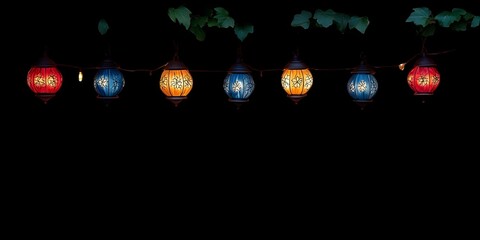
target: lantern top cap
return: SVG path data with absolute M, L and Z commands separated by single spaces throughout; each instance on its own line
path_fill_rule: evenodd
M 362 62 L 350 72 L 353 73 L 360 73 L 371 74 L 375 74 L 375 70 L 369 65 L 364 61 L 360 61 Z
M 166 70 L 186 70 L 188 69 L 184 63 L 179 59 L 178 54 L 175 54 L 172 60 L 168 62 L 166 66 L 165 67 Z
M 298 54 L 294 54 L 293 59 L 284 67 L 287 69 L 293 70 L 306 69 L 308 68 L 306 64 L 302 61 L 300 59 L 298 56 Z
M 111 58 L 107 57 L 108 58 L 105 58 L 102 62 L 99 67 L 102 69 L 115 68 L 119 67 L 118 66 Z
M 37 67 L 56 67 L 56 64 L 52 59 L 51 60 L 45 52 L 44 55 L 38 60 L 34 66 Z
M 425 67 L 435 67 L 437 66 L 435 62 L 434 62 L 432 58 L 428 57 L 426 54 L 422 54 L 420 57 L 415 63 L 416 66 Z
M 251 71 L 246 64 L 245 65 L 241 59 L 242 58 L 237 58 L 236 62 L 229 68 L 228 72 L 231 73 L 250 73 Z

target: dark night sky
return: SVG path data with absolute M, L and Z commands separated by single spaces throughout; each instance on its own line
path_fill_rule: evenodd
M 61 113 L 101 114 L 104 110 L 95 98 L 96 94 L 91 86 L 95 70 L 85 71 L 85 80 L 81 85 L 76 81 L 77 70 L 69 68 L 61 69 L 64 76 L 64 85 L 55 98 L 46 106 L 36 99 L 27 87 L 24 79 L 30 66 L 41 56 L 44 46 L 48 47 L 50 56 L 56 63 L 90 67 L 98 65 L 104 57 L 105 43 L 96 29 L 99 18 L 105 18 L 110 25 L 108 40 L 114 60 L 125 69 L 153 69 L 172 59 L 174 49 L 173 42 L 179 42 L 181 59 L 191 70 L 226 70 L 235 60 L 236 49 L 239 44 L 232 31 L 207 30 L 206 42 L 198 42 L 178 25 L 172 23 L 166 14 L 168 7 L 177 7 L 182 3 L 196 13 L 208 7 L 223 6 L 236 20 L 254 24 L 256 30 L 243 42 L 245 62 L 259 69 L 280 69 L 290 60 L 292 51 L 298 46 L 302 59 L 310 66 L 316 68 L 348 68 L 357 66 L 361 52 L 366 52 L 369 63 L 375 66 L 394 65 L 408 59 L 420 50 L 420 39 L 416 34 L 413 24 L 404 22 L 414 7 L 427 6 L 435 12 L 460 6 L 474 13 L 474 9 L 469 1 L 456 1 L 455 5 L 446 1 L 414 1 L 417 3 L 386 3 L 376 4 L 359 1 L 353 4 L 343 4 L 338 1 L 286 1 L 289 4 L 251 7 L 247 2 L 202 1 L 202 4 L 177 1 L 163 1 L 153 8 L 147 3 L 135 5 L 129 4 L 112 6 L 105 3 L 94 7 L 89 5 L 71 6 L 66 4 L 57 6 L 56 14 L 51 16 L 42 13 L 48 12 L 52 6 L 39 4 L 23 12 L 24 20 L 11 28 L 18 30 L 12 43 L 16 47 L 6 50 L 13 53 L 11 60 L 15 63 L 13 97 L 8 99 L 15 111 L 28 114 L 33 112 L 50 111 Z M 362 111 L 353 103 L 344 88 L 350 74 L 346 71 L 314 71 L 314 86 L 300 105 L 294 106 L 280 87 L 280 71 L 267 72 L 262 75 L 254 73 L 256 88 L 250 102 L 238 112 L 228 100 L 221 87 L 225 73 L 192 72 L 195 85 L 187 100 L 176 110 L 163 96 L 158 87 L 159 71 L 150 76 L 146 72 L 125 73 L 126 86 L 120 95 L 121 99 L 110 106 L 108 111 L 147 118 L 158 115 L 185 114 L 223 116 L 234 114 L 256 118 L 270 113 L 283 115 L 302 114 L 325 117 L 339 114 L 343 117 L 355 119 L 361 115 L 380 115 L 389 114 L 407 116 L 420 112 L 431 111 L 441 114 L 456 110 L 475 98 L 465 94 L 467 82 L 473 84 L 470 76 L 475 73 L 476 59 L 468 60 L 472 53 L 478 52 L 478 29 L 467 32 L 440 32 L 427 42 L 427 50 L 434 52 L 456 49 L 453 53 L 435 57 L 442 75 L 442 83 L 429 103 L 422 105 L 407 86 L 405 78 L 412 64 L 402 72 L 394 68 L 380 69 L 376 75 L 380 87 L 373 104 Z M 314 29 L 304 31 L 290 27 L 293 15 L 302 11 L 329 8 L 352 15 L 368 16 L 371 22 L 365 35 L 349 30 L 343 35 L 334 30 Z
M 248 103 L 237 110 L 221 89 L 225 72 L 200 72 L 195 70 L 227 70 L 234 61 L 239 42 L 231 30 L 207 29 L 207 39 L 201 43 L 179 25 L 170 22 L 166 9 L 184 4 L 196 13 L 208 8 L 219 6 L 226 8 L 235 20 L 254 24 L 255 30 L 242 44 L 245 63 L 260 69 L 282 69 L 291 58 L 292 51 L 298 47 L 302 59 L 309 67 L 327 69 L 350 68 L 359 64 L 361 51 L 367 54 L 369 63 L 375 66 L 394 65 L 406 60 L 420 51 L 421 43 L 413 24 L 404 22 L 414 7 L 428 6 L 433 12 L 459 7 L 476 14 L 472 1 L 416 1 L 379 3 L 360 1 L 346 4 L 341 1 L 287 1 L 283 4 L 252 7 L 248 2 L 204 1 L 200 2 L 162 1 L 154 7 L 148 2 L 121 4 L 80 5 L 35 3 L 30 9 L 11 9 L 24 19 L 6 27 L 16 33 L 7 40 L 9 61 L 15 65 L 8 83 L 14 83 L 4 102 L 13 124 L 21 124 L 17 129 L 27 135 L 43 134 L 44 130 L 33 126 L 48 126 L 51 131 L 66 138 L 79 135 L 100 138 L 119 137 L 125 145 L 136 142 L 131 139 L 184 139 L 190 144 L 201 144 L 211 135 L 213 143 L 221 143 L 225 140 L 238 144 L 240 139 L 261 140 L 262 144 L 252 146 L 266 153 L 282 144 L 295 144 L 278 139 L 307 139 L 314 144 L 340 146 L 363 139 L 377 143 L 395 141 L 412 136 L 421 136 L 436 144 L 447 144 L 455 140 L 444 138 L 445 133 L 454 135 L 475 132 L 467 127 L 473 123 L 478 100 L 475 89 L 478 60 L 478 29 L 461 32 L 440 31 L 426 42 L 429 52 L 454 51 L 434 58 L 442 75 L 442 81 L 434 96 L 423 105 L 406 84 L 406 76 L 413 62 L 402 72 L 395 68 L 378 69 L 376 75 L 380 87 L 372 103 L 362 110 L 352 102 L 345 85 L 350 75 L 349 71 L 313 71 L 314 84 L 307 97 L 296 106 L 288 99 L 280 85 L 281 71 L 264 72 L 263 76 L 254 71 L 256 87 Z M 102 17 L 111 25 L 106 39 L 112 51 L 113 59 L 124 69 L 153 69 L 169 61 L 174 53 L 173 42 L 178 42 L 180 58 L 192 71 L 194 87 L 187 100 L 176 108 L 165 99 L 158 86 L 160 71 L 154 72 L 152 76 L 145 72 L 124 72 L 126 84 L 118 100 L 106 107 L 97 99 L 91 83 L 95 70 L 84 70 L 84 82 L 77 83 L 77 69 L 59 67 L 64 76 L 64 86 L 46 106 L 33 95 L 26 85 L 26 74 L 31 65 L 40 57 L 45 45 L 55 63 L 87 67 L 97 66 L 103 59 L 106 44 L 96 27 Z M 352 30 L 342 34 L 333 29 L 294 29 L 289 25 L 294 15 L 303 10 L 330 9 L 351 15 L 368 16 L 371 22 L 364 35 Z M 275 147 L 263 151 L 263 143 L 271 139 Z M 386 146 L 394 151 L 398 151 L 399 146 Z
M 6 171 L 11 172 L 8 182 L 22 187 L 12 187 L 12 200 L 38 216 L 53 214 L 42 209 L 63 212 L 58 219 L 89 215 L 93 225 L 103 226 L 103 218 L 91 218 L 100 211 L 121 222 L 132 203 L 123 202 L 126 198 L 140 201 L 138 212 L 156 212 L 177 204 L 183 205 L 178 211 L 194 212 L 197 217 L 193 221 L 204 222 L 197 216 L 208 216 L 211 209 L 234 207 L 241 212 L 251 205 L 271 217 L 287 214 L 283 209 L 293 203 L 282 201 L 292 197 L 301 202 L 295 212 L 323 211 L 321 215 L 332 213 L 331 224 L 349 213 L 356 215 L 355 222 L 361 222 L 374 211 L 379 211 L 378 219 L 406 215 L 411 225 L 425 226 L 422 221 L 427 215 L 440 221 L 447 213 L 444 195 L 452 193 L 460 199 L 472 176 L 470 163 L 477 139 L 479 29 L 462 32 L 441 31 L 427 41 L 429 52 L 456 51 L 435 57 L 442 79 L 434 96 L 423 105 L 407 86 L 406 77 L 412 63 L 402 72 L 395 68 L 377 69 L 379 90 L 372 104 L 362 110 L 352 102 L 345 85 L 350 75 L 349 71 L 313 71 L 314 83 L 307 97 L 295 106 L 286 96 L 280 85 L 280 71 L 253 73 L 257 85 L 248 103 L 237 110 L 222 90 L 224 72 L 192 72 L 194 87 L 187 100 L 176 108 L 165 99 L 158 86 L 160 70 L 151 76 L 144 72 L 124 72 L 126 84 L 118 100 L 106 107 L 97 99 L 92 85 L 94 70 L 84 70 L 84 82 L 78 83 L 76 69 L 59 67 L 64 77 L 64 86 L 46 106 L 32 94 L 26 83 L 27 70 L 42 54 L 45 45 L 49 49 L 49 55 L 56 63 L 90 67 L 98 65 L 104 57 L 105 43 L 97 30 L 98 19 L 105 18 L 110 26 L 108 40 L 114 60 L 122 67 L 128 69 L 156 68 L 173 58 L 173 41 L 179 42 L 181 59 L 191 70 L 227 70 L 235 60 L 238 41 L 231 31 L 207 30 L 207 40 L 201 43 L 168 18 L 166 9 L 184 4 L 194 12 L 217 6 L 225 7 L 235 20 L 253 23 L 256 31 L 243 42 L 245 62 L 259 69 L 281 69 L 290 60 L 292 51 L 297 47 L 304 62 L 314 68 L 350 68 L 358 65 L 361 51 L 366 53 L 370 64 L 375 66 L 394 65 L 406 60 L 420 51 L 421 43 L 413 24 L 404 22 L 414 7 L 428 6 L 433 12 L 459 7 L 480 16 L 480 10 L 472 0 L 448 1 L 307 1 L 301 0 L 263 3 L 257 7 L 258 1 L 138 1 L 75 5 L 70 2 L 58 3 L 35 2 L 28 8 L 12 7 L 2 18 L 11 37 L 3 37 L 9 76 L 2 78 L 9 88 L 4 87 L 3 135 L 6 143 Z M 368 16 L 371 22 L 365 34 L 349 31 L 343 34 L 331 29 L 299 31 L 289 26 L 293 16 L 302 10 L 330 9 L 351 15 Z M 412 218 L 410 206 L 423 209 L 424 218 Z M 408 234 L 385 221 L 379 224 L 395 233 Z M 85 233 L 90 227 L 79 229 L 64 221 L 65 229 Z M 45 199 L 49 204 L 32 204 L 29 199 Z M 217 194 L 223 195 L 207 204 L 200 203 Z M 63 197 L 53 202 L 46 200 L 60 193 Z M 57 231 L 50 228 L 43 228 L 39 235 Z M 249 219 L 263 225 L 252 213 Z M 431 201 L 417 199 L 434 195 Z M 404 201 L 400 204 L 389 203 L 393 199 Z M 321 210 L 337 204 L 340 208 Z M 238 205 L 232 199 L 245 202 Z

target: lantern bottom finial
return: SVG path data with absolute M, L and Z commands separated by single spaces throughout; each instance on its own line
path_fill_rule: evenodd
M 56 95 L 54 94 L 36 94 L 35 96 L 40 99 L 45 103 L 43 104 L 47 104 L 49 100 L 53 98 Z
M 302 94 L 300 95 L 288 95 L 288 97 L 295 103 L 293 104 L 298 104 L 300 101 L 301 100 L 308 95 L 306 94 Z
M 373 100 L 353 100 L 353 102 L 354 102 L 362 109 L 360 110 L 364 110 L 365 107 L 369 104 L 373 102 Z
M 416 96 L 420 97 L 422 105 L 423 103 L 424 105 L 427 101 L 427 99 L 431 97 L 432 95 L 433 97 L 433 93 L 414 93 L 414 96 Z
M 432 93 L 423 93 L 417 92 L 413 94 L 416 96 L 430 96 L 434 94 Z
M 187 97 L 185 96 L 167 96 L 166 98 L 171 102 L 173 103 L 176 108 L 182 101 L 187 99 Z
M 109 107 L 113 100 L 118 99 L 119 97 L 118 95 L 116 96 L 107 97 L 109 96 L 103 96 L 97 95 L 97 99 L 99 99 L 104 103 L 106 107 Z
M 250 101 L 248 100 L 250 99 L 237 99 L 229 98 L 228 101 L 234 103 L 236 105 L 236 109 L 239 110 L 242 105 Z

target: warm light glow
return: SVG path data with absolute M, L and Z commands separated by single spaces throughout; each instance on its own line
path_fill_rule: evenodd
M 192 89 L 193 83 L 192 77 L 188 69 L 172 70 L 165 69 L 162 73 L 160 79 L 159 85 L 162 92 L 168 97 L 174 97 L 187 96 Z
M 297 54 L 295 54 L 292 59 L 285 67 L 282 74 L 281 79 L 281 84 L 287 95 L 296 104 L 303 98 L 307 95 L 307 93 L 313 85 L 313 77 L 310 71 L 306 65 L 299 59 Z
M 83 75 L 82 71 L 79 71 L 78 77 L 78 81 L 81 82 L 83 81 Z
M 282 86 L 288 95 L 305 95 L 309 91 L 312 86 L 313 82 L 313 77 L 309 69 L 295 69 L 291 70 L 289 69 L 285 69 L 282 74 L 281 81 Z
M 62 75 L 56 67 L 52 66 L 53 67 L 32 67 L 29 71 L 27 75 L 27 83 L 30 89 L 36 94 L 55 94 L 59 90 L 63 83 L 63 79 Z
M 409 86 L 414 92 L 415 95 L 432 95 L 439 85 L 440 81 L 440 75 L 433 60 L 423 55 L 416 63 L 413 69 L 409 73 L 407 77 L 407 81 Z
M 42 99 L 45 104 L 58 92 L 62 85 L 63 81 L 63 76 L 57 68 L 55 63 L 45 55 L 31 68 L 27 74 L 27 85 L 38 98 Z
M 188 69 L 179 59 L 176 53 L 174 57 L 170 62 L 168 62 L 162 73 L 160 77 L 159 85 L 162 92 L 165 94 L 166 98 L 170 101 L 176 106 L 181 102 L 186 99 L 188 95 L 192 89 L 193 85 L 193 80 L 191 75 Z
M 400 63 L 402 64 L 398 64 L 400 65 L 398 66 L 401 71 L 403 71 L 405 67 L 406 63 Z

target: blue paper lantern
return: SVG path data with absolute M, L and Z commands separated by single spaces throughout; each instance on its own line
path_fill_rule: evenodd
M 374 76 L 375 72 L 372 68 L 362 62 L 362 63 L 351 72 L 352 74 L 350 78 L 347 83 L 347 88 L 348 92 L 353 99 L 354 102 L 361 103 L 366 103 L 371 102 L 376 93 L 378 89 L 378 82 Z
M 237 103 L 248 102 L 251 95 L 255 87 L 255 84 L 251 72 L 248 67 L 239 60 L 233 64 L 229 70 L 227 75 L 224 80 L 223 86 L 225 93 L 229 96 L 229 101 Z
M 94 78 L 94 88 L 98 95 L 97 98 L 103 98 L 107 99 L 112 98 L 118 98 L 118 94 L 123 90 L 125 83 L 123 75 L 120 71 L 115 63 L 111 59 L 107 59 L 102 62 L 99 70 L 96 74 Z

